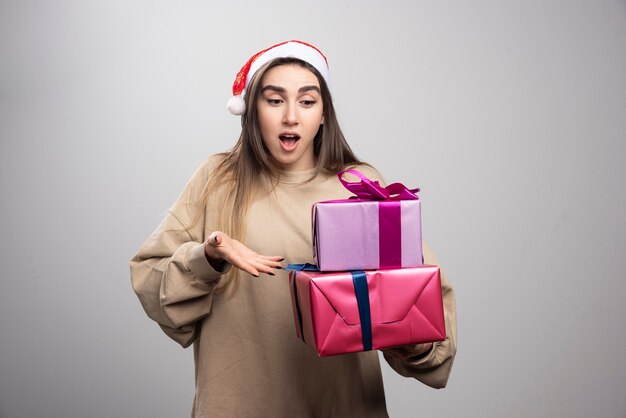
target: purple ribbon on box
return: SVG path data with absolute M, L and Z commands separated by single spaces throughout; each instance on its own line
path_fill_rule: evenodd
M 345 170 L 338 173 L 337 176 L 346 189 L 355 194 L 352 199 L 356 198 L 364 200 L 420 200 L 416 193 L 420 192 L 420 188 L 410 189 L 400 183 L 394 183 L 382 188 L 378 181 L 372 180 L 368 178 L 357 170 Z M 344 174 L 349 173 L 361 179 L 361 182 L 349 182 L 343 179 Z
M 384 187 L 380 185 L 378 181 L 372 180 L 356 170 L 345 170 L 336 174 L 344 187 L 354 194 L 350 199 L 373 201 L 379 201 L 379 262 L 381 268 L 402 268 L 402 236 L 401 219 L 402 215 L 400 200 L 420 200 L 416 194 L 420 188 L 410 189 L 400 183 L 394 183 Z M 357 182 L 348 182 L 342 178 L 347 172 L 361 179 Z

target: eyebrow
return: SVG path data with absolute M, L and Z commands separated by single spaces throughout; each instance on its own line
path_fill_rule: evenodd
M 274 91 L 278 93 L 285 93 L 286 89 L 282 87 L 271 85 L 267 85 L 262 88 L 262 93 L 268 90 L 270 90 Z M 299 89 L 297 92 L 302 93 L 310 91 L 315 91 L 320 94 L 321 94 L 320 88 L 314 85 L 307 85 L 309 86 L 304 86 Z

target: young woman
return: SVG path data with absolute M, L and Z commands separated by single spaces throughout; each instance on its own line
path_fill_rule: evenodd
M 327 58 L 316 48 L 303 42 L 291 41 L 269 47 L 251 58 L 237 76 L 228 110 L 242 116 L 242 132 L 233 150 L 209 158 L 194 175 L 165 218 L 131 261 L 132 285 L 148 315 L 160 325 L 164 332 L 184 347 L 194 344 L 196 388 L 192 417 L 387 417 L 378 353 L 374 351 L 320 358 L 295 336 L 287 272 L 281 269 L 284 263 L 312 262 L 310 210 L 314 202 L 348 197 L 349 193 L 339 182 L 335 173 L 352 166 L 371 178 L 380 178 L 377 172 L 354 157 L 339 127 L 329 91 Z M 383 350 L 386 361 L 400 374 L 413 377 L 432 387 L 444 387 L 455 355 L 456 319 L 453 290 L 443 274 L 442 283 L 447 336 L 446 341 Z M 438 264 L 429 248 L 424 246 L 425 263 Z

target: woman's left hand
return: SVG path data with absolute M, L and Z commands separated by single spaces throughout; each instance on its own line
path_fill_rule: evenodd
M 424 343 L 422 344 L 418 344 L 406 346 L 402 346 L 389 348 L 382 350 L 384 353 L 403 360 L 411 359 L 413 360 L 418 359 L 421 357 L 425 357 L 432 349 L 435 343 Z

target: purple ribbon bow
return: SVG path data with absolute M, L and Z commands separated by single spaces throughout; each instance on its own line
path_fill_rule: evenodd
M 409 189 L 401 183 L 395 183 L 391 184 L 386 187 L 382 187 L 379 182 L 368 178 L 357 170 L 345 170 L 338 173 L 337 175 L 343 186 L 356 196 L 350 197 L 366 200 L 420 200 L 416 194 L 421 190 L 419 188 Z M 344 174 L 349 173 L 361 179 L 361 182 L 349 182 L 343 179 Z

